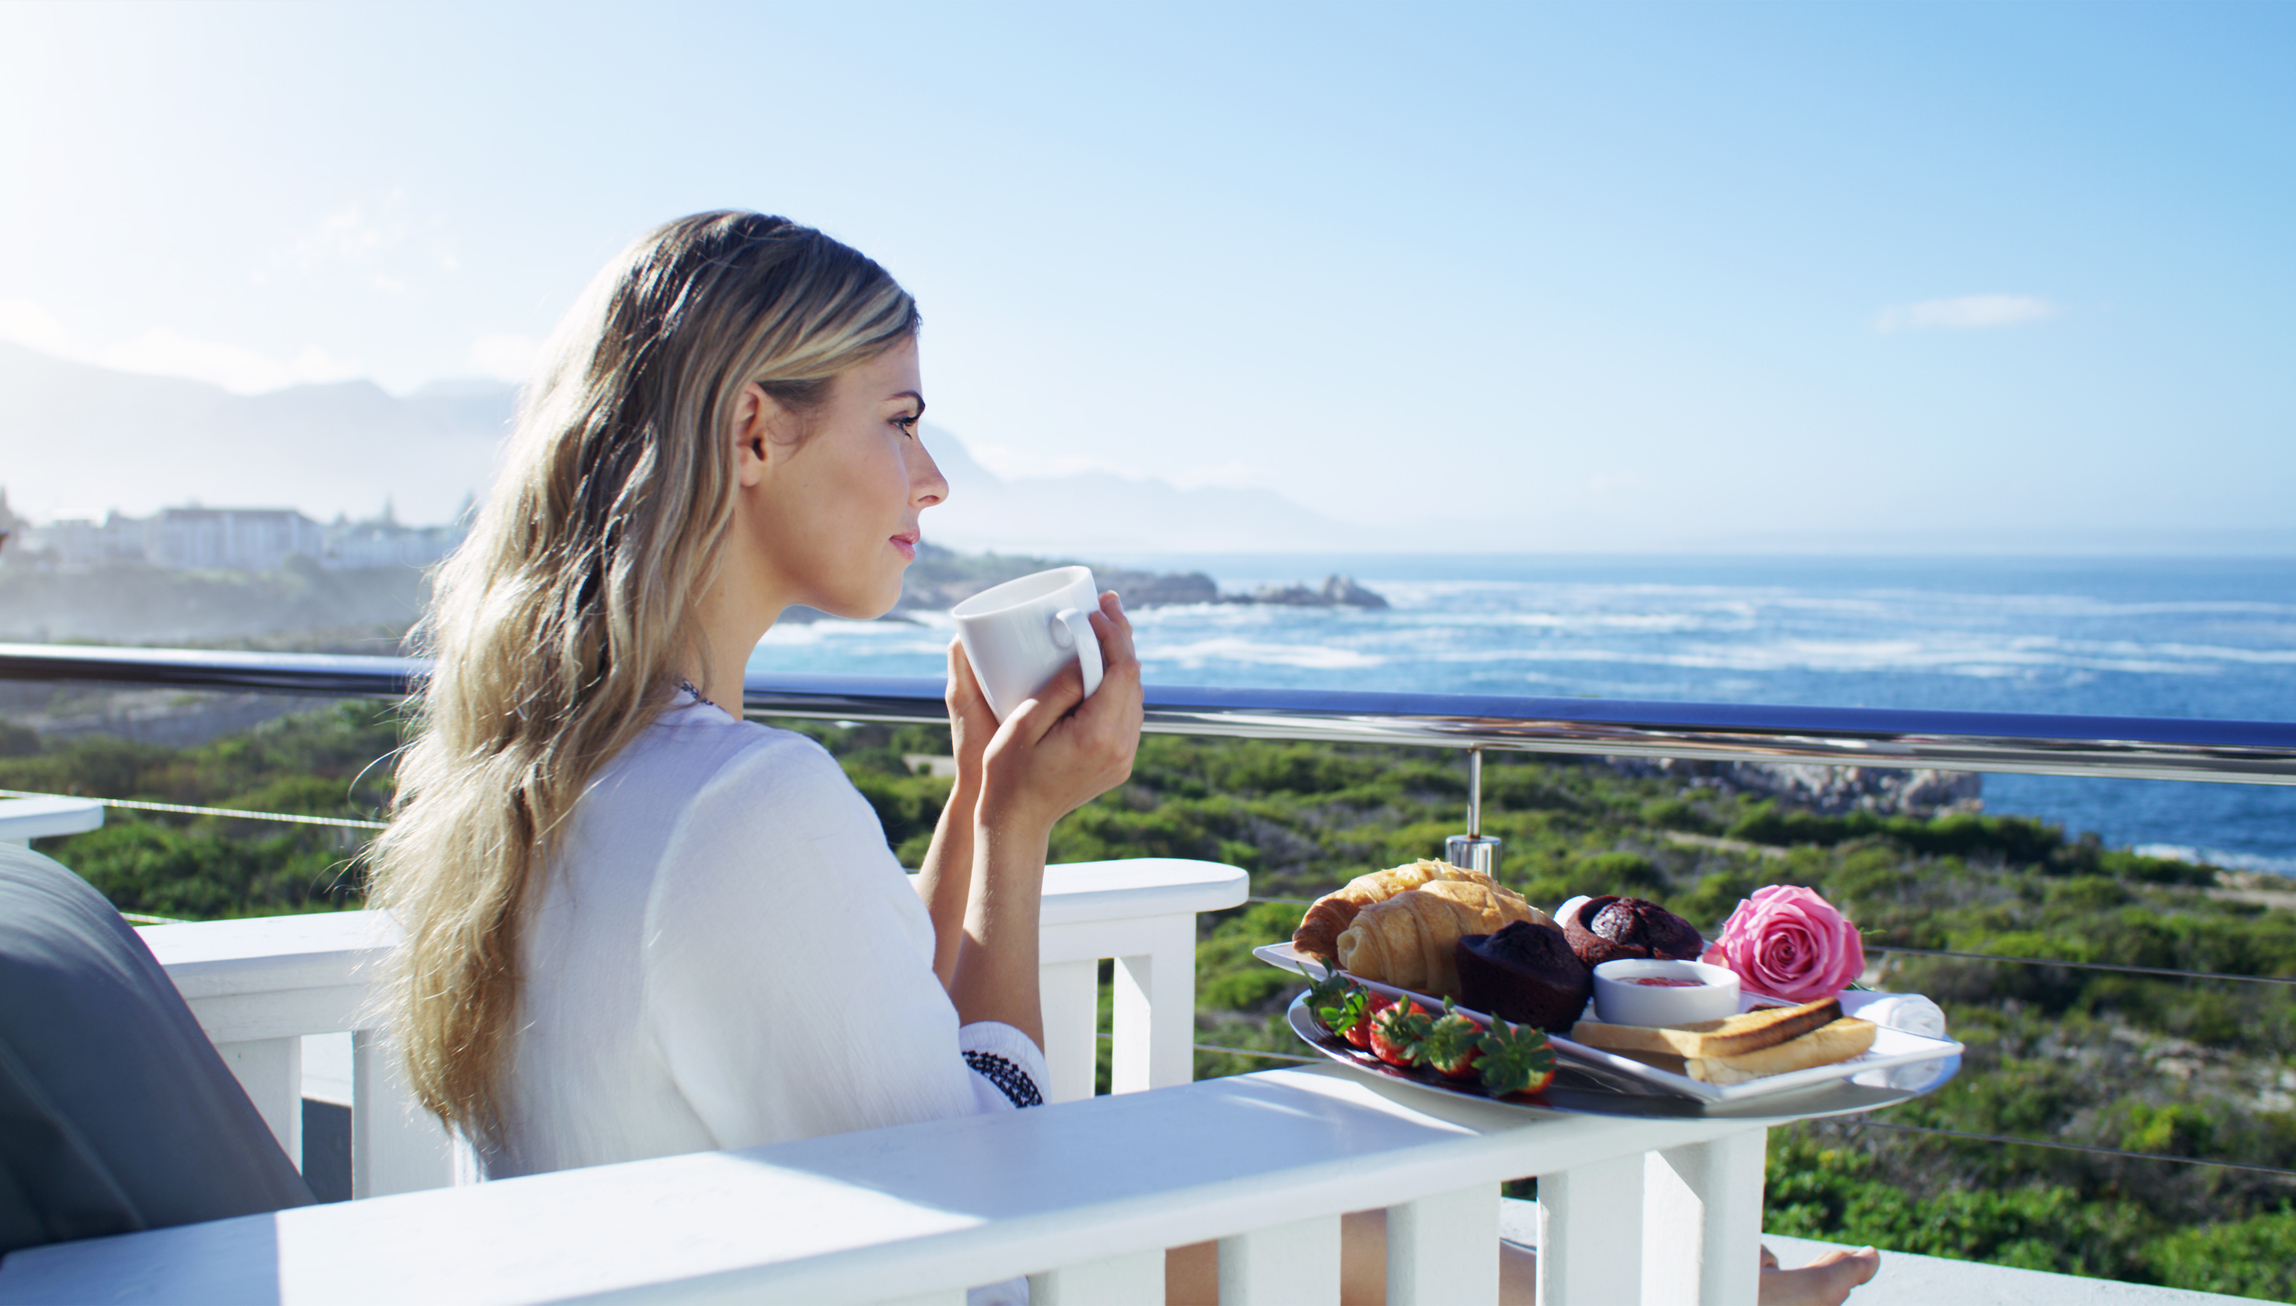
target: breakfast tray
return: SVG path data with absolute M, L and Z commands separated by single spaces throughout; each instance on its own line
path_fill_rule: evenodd
M 1963 1045 L 1879 1025 L 1872 1049 L 1844 1062 L 1776 1074 L 1733 1085 L 1714 1085 L 1550 1033 L 1549 1042 L 1564 1067 L 1590 1073 L 1584 1090 L 1609 1094 L 1664 1095 L 1719 1106 L 1745 1105 L 1821 1087 L 1845 1084 L 1913 1096 L 1941 1085 L 1958 1072 Z M 1458 1091 L 1450 1081 L 1417 1072 L 1399 1071 L 1327 1034 L 1301 1001 L 1295 1001 L 1289 1018 L 1295 1033 L 1331 1058 L 1426 1086 Z M 1254 955 L 1268 964 L 1313 978 L 1321 974 L 1321 964 L 1301 957 L 1288 942 L 1255 947 Z M 1376 993 L 1395 998 L 1408 997 L 1434 1012 L 1443 1009 L 1443 999 L 1350 975 L 1351 979 Z M 1747 996 L 1741 998 L 1741 1011 L 1774 1004 Z M 1459 1006 L 1461 1012 L 1488 1025 L 1490 1015 Z M 1829 1113 L 1804 1111 L 1797 1106 L 1784 1114 L 1801 1115 Z

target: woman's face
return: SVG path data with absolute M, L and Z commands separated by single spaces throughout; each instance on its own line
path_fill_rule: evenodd
M 868 618 L 884 614 L 899 600 L 904 569 L 917 553 L 920 511 L 945 499 L 949 488 L 917 434 L 923 406 L 916 345 L 912 339 L 835 377 L 821 406 L 800 420 L 752 386 L 735 416 L 742 503 L 735 529 L 748 538 L 761 586 L 776 602 L 807 605 L 841 617 Z

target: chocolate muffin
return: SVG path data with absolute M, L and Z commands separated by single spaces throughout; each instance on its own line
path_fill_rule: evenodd
M 1589 898 L 1565 929 L 1570 947 L 1588 969 L 1612 960 L 1666 958 L 1695 961 L 1705 947 L 1701 934 L 1684 919 L 1646 900 L 1609 895 Z
M 1454 948 L 1464 1006 L 1552 1032 L 1566 1032 L 1580 1016 L 1592 991 L 1592 974 L 1576 955 L 1561 930 L 1550 924 L 1517 920 L 1492 933 L 1461 937 Z

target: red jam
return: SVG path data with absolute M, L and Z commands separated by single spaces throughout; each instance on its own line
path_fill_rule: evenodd
M 1700 987 L 1704 983 L 1700 980 L 1668 977 L 1637 977 L 1626 980 L 1628 983 L 1645 986 L 1660 987 Z

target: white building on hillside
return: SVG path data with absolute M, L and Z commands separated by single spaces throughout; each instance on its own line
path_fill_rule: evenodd
M 450 553 L 466 532 L 462 524 L 410 528 L 397 522 L 387 504 L 381 517 L 321 524 L 292 509 L 174 507 L 140 519 L 112 511 L 104 520 L 68 519 L 52 521 L 10 542 L 10 562 L 76 569 L 108 565 L 141 563 L 176 570 L 264 571 L 277 569 L 298 556 L 331 570 L 430 565 Z
M 292 509 L 217 509 L 185 507 L 164 509 L 144 521 L 146 559 L 171 570 L 274 570 L 296 555 L 318 557 L 325 548 L 325 528 Z

